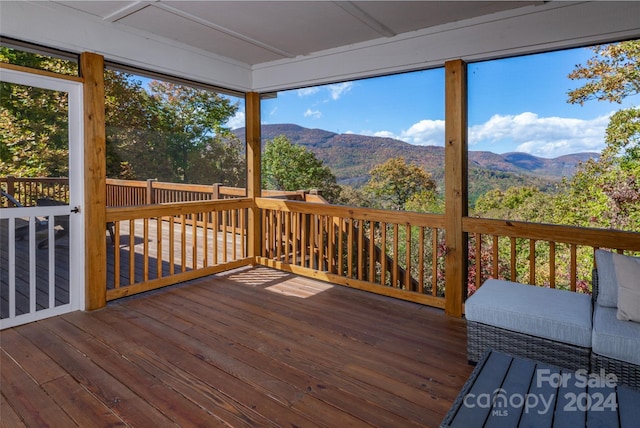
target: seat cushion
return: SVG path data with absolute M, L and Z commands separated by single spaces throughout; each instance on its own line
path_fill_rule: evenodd
M 590 296 L 573 292 L 521 284 L 501 280 L 489 279 L 465 302 L 465 316 L 469 320 L 572 345 L 591 348 L 592 329 Z
M 620 285 L 620 281 L 624 278 L 626 273 L 631 270 L 640 266 L 640 258 L 619 254 L 599 249 L 595 251 L 598 280 L 598 292 L 597 301 L 600 306 L 607 307 L 618 307 L 618 290 Z
M 606 307 L 596 304 L 594 312 L 592 346 L 592 351 L 599 355 L 619 360 L 638 365 L 640 365 L 640 323 L 617 320 L 617 309 Z

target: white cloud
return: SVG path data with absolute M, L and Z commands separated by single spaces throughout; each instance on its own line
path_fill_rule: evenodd
M 347 93 L 350 91 L 354 84 L 353 82 L 342 82 L 344 83 L 333 84 L 326 86 L 331 95 L 331 99 L 335 101 L 339 99 L 342 95 Z
M 296 94 L 300 97 L 301 97 L 309 96 L 315 94 L 320 91 L 320 87 L 307 87 L 309 88 L 304 88 L 296 90 Z
M 399 135 L 390 131 L 385 130 L 375 131 L 367 130 L 359 132 L 362 135 L 366 135 L 387 138 L 392 138 L 416 145 L 443 145 L 444 139 L 444 120 L 422 120 L 413 125 L 407 130 L 403 130 Z
M 412 125 L 408 130 L 403 130 L 399 139 L 415 145 L 444 145 L 444 134 L 445 124 L 444 120 L 422 120 Z
M 241 128 L 245 126 L 245 112 L 243 111 L 237 111 L 236 114 L 227 121 L 226 126 L 230 128 L 230 129 L 234 129 Z
M 592 119 L 584 119 L 553 117 L 541 117 L 534 113 L 526 112 L 516 115 L 494 115 L 487 122 L 469 127 L 469 146 L 482 146 L 484 150 L 488 150 L 500 153 L 514 151 L 523 152 L 542 157 L 552 158 L 572 153 L 585 152 L 600 152 L 604 147 L 604 138 L 610 115 L 605 115 Z M 445 137 L 445 122 L 441 120 L 421 120 L 398 134 L 385 130 L 374 131 L 370 130 L 361 131 L 360 135 L 366 135 L 398 139 L 416 145 L 443 145 Z
M 520 151 L 543 157 L 557 157 L 565 154 L 589 151 L 601 151 L 604 147 L 604 137 L 610 114 L 588 120 L 572 118 L 552 117 L 539 117 L 536 113 L 525 112 L 518 115 L 494 115 L 485 123 L 473 126 L 469 129 L 469 141 L 470 145 L 508 144 L 512 151 Z
M 316 110 L 307 109 L 304 113 L 304 117 L 310 117 L 316 119 L 318 119 L 322 117 L 322 113 L 320 111 Z

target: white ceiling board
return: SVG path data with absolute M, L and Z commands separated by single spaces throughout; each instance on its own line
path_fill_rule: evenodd
M 202 24 L 156 7 L 149 6 L 137 12 L 121 19 L 118 23 L 186 44 L 201 49 L 244 62 L 256 61 L 263 62 L 281 58 L 284 56 L 275 54 L 265 49 Z
M 441 66 L 449 59 L 481 60 L 630 38 L 640 37 L 640 2 L 570 2 L 566 1 L 536 2 L 471 1 L 461 2 L 413 1 L 340 2 L 314 1 L 269 2 L 243 1 L 232 2 L 163 0 L 139 2 L 57 2 L 45 1 L 16 2 L 0 0 L 2 32 L 5 36 L 73 52 L 90 51 L 101 53 L 109 60 L 237 90 L 270 91 Z
M 77 53 L 88 51 L 103 54 L 106 60 L 141 68 L 240 91 L 251 91 L 251 68 L 245 64 L 184 44 L 158 37 L 98 18 L 52 2 L 0 1 L 0 26 L 3 36 Z
M 59 3 L 77 10 L 82 11 L 101 18 L 105 18 L 123 9 L 141 2 L 133 1 L 60 1 Z
M 158 0 L 130 2 L 91 1 L 67 1 L 59 3 L 130 28 L 184 43 L 223 56 L 252 65 L 268 62 L 281 58 L 290 58 L 378 39 L 473 17 L 488 13 L 522 7 L 535 2 L 527 1 L 472 1 L 456 2 L 434 1 L 362 1 L 358 2 L 334 1 L 191 1 Z
M 496 1 L 492 2 L 480 1 L 357 1 L 353 4 L 391 29 L 397 34 L 404 33 L 484 15 L 526 6 L 532 4 L 541 4 L 541 1 Z
M 442 66 L 448 60 L 460 58 L 469 61 L 475 61 L 547 51 L 640 37 L 640 2 L 585 2 L 581 3 L 553 2 L 538 6 L 531 6 L 522 10 L 505 12 L 492 16 L 492 19 L 476 18 L 458 23 L 444 25 L 401 35 L 387 39 L 382 43 L 378 41 L 367 42 L 352 46 L 320 52 L 304 57 L 256 65 L 253 69 L 253 87 L 255 91 L 264 92 L 303 87 Z
M 295 2 L 291 1 L 261 2 L 180 2 L 167 2 L 173 7 L 226 28 L 236 33 L 289 53 L 290 56 L 303 55 L 312 52 L 380 37 L 381 36 L 354 18 L 332 2 Z M 252 60 L 252 64 L 258 63 Z

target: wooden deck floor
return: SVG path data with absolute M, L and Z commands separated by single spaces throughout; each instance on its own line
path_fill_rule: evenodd
M 389 427 L 438 426 L 471 371 L 465 356 L 465 321 L 446 317 L 439 310 L 303 278 L 258 266 L 211 277 L 110 303 L 106 308 L 91 312 L 76 312 L 0 332 L 1 426 L 123 426 L 146 427 L 179 426 L 284 426 L 311 427 L 384 426 Z

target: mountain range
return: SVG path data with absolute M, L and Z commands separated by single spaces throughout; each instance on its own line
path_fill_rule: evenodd
M 437 183 L 444 176 L 444 146 L 423 146 L 413 145 L 396 139 L 352 134 L 339 134 L 319 129 L 311 129 L 292 124 L 268 124 L 261 127 L 263 144 L 277 136 L 284 135 L 293 143 L 306 147 L 328 166 L 336 176 L 339 183 L 357 186 L 366 182 L 371 168 L 387 159 L 400 156 L 404 157 L 407 162 L 419 165 L 432 174 Z M 579 164 L 589 159 L 599 157 L 599 153 L 576 153 L 550 159 L 538 157 L 526 153 L 516 152 L 500 154 L 484 151 L 468 150 L 470 198 L 475 193 L 482 193 L 492 187 L 505 188 L 511 185 L 532 185 L 542 189 L 557 182 L 563 177 L 571 177 Z M 245 136 L 245 128 L 240 128 L 233 131 L 243 141 Z M 473 183 L 474 177 L 493 182 L 489 183 Z

